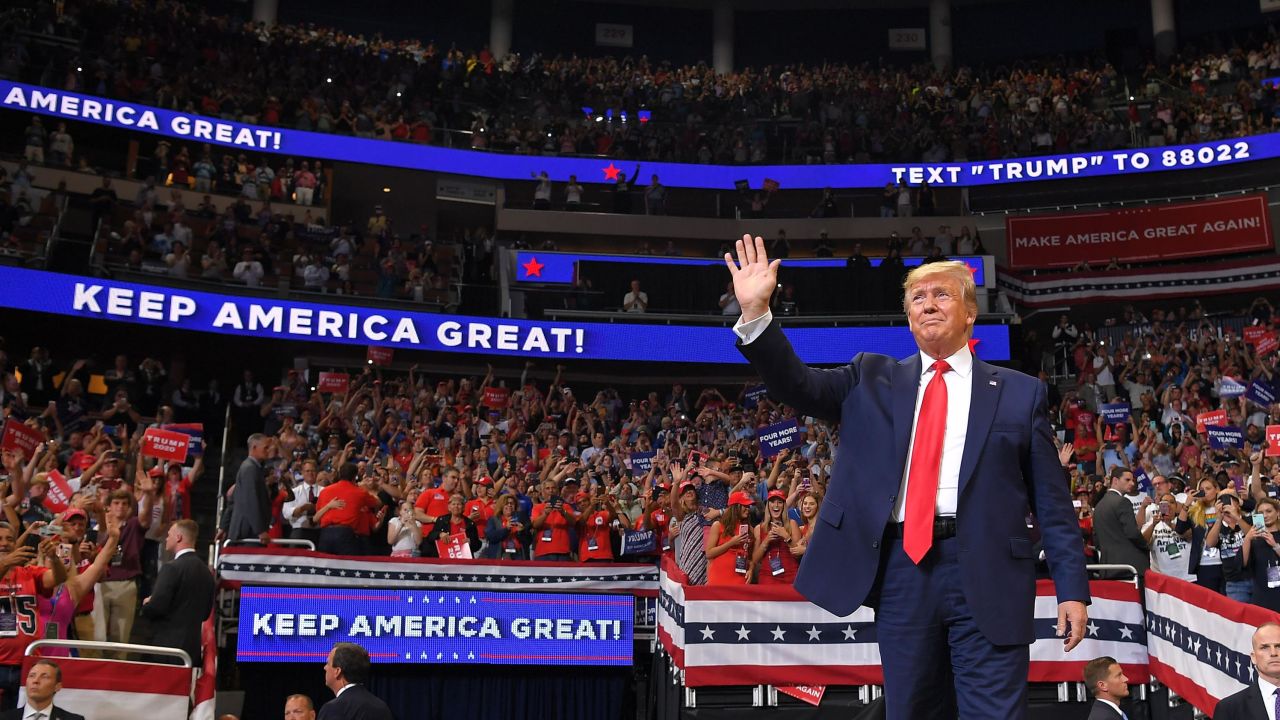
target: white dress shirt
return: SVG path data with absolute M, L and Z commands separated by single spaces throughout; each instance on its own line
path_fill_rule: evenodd
M 179 558 L 186 554 L 195 552 L 194 548 L 184 548 L 176 552 L 174 556 L 174 560 Z
M 1257 679 L 1263 705 L 1266 711 L 1268 720 L 1277 720 L 1276 711 L 1276 694 L 1280 687 L 1271 683 L 1260 674 L 1257 674 Z
M 38 716 L 42 720 L 50 720 L 55 706 L 51 703 L 43 709 L 38 710 L 30 706 L 24 707 L 23 720 L 32 720 Z
M 938 488 L 935 504 L 935 516 L 955 516 L 957 507 L 959 472 L 967 434 L 967 424 L 972 394 L 973 357 L 967 344 L 945 359 L 952 368 L 943 377 L 947 390 L 947 413 Z M 920 352 L 922 370 L 918 387 L 906 465 L 900 483 L 900 488 L 894 510 L 895 522 L 904 521 L 911 452 L 915 439 L 915 430 L 925 388 L 933 376 L 934 359 Z M 746 323 L 741 317 L 733 329 L 745 346 L 758 338 L 773 319 L 770 311 L 762 316 Z
M 292 528 L 299 529 L 310 529 L 315 527 L 313 516 L 306 513 L 301 514 L 297 518 L 293 518 L 293 513 L 299 506 L 311 502 L 309 491 L 314 488 L 317 500 L 321 489 L 318 483 L 309 486 L 304 480 L 293 488 L 294 499 L 282 505 L 282 515 Z

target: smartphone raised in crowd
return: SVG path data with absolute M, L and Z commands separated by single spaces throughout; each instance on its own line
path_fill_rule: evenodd
M 1252 518 L 1252 522 L 1254 526 L 1261 529 L 1265 529 L 1265 522 L 1264 517 L 1262 513 L 1253 513 Z

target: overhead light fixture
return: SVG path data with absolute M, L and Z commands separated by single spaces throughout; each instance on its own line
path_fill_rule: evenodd
M 381 190 L 385 193 L 389 193 L 391 192 L 391 188 L 390 187 L 386 187 L 384 186 Z
M 333 81 L 331 77 L 327 77 L 326 80 L 326 82 L 331 84 Z

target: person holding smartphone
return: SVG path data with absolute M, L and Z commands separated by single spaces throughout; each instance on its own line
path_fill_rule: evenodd
M 731 493 L 726 510 L 710 527 L 705 540 L 705 550 L 708 566 L 707 585 L 741 585 L 747 583 L 751 573 L 751 542 L 750 509 L 754 503 L 746 492 Z
M 774 489 L 768 493 L 763 521 L 754 528 L 754 548 L 750 564 L 758 568 L 757 583 L 763 585 L 792 585 L 799 565 L 796 557 L 789 548 L 798 538 L 793 536 L 792 523 L 787 517 L 785 503 L 788 496 L 783 491 Z
M 576 477 L 570 475 L 563 480 L 563 485 L 558 493 L 554 479 L 549 479 L 543 483 L 543 493 L 544 501 L 535 505 L 532 510 L 533 554 L 534 560 L 572 562 L 571 551 L 570 529 L 577 523 L 579 515 L 576 509 L 564 498 L 577 496 L 580 484 Z
M 1248 570 L 1253 582 L 1251 603 L 1280 613 L 1280 502 L 1272 498 L 1264 498 L 1258 501 L 1256 512 L 1262 515 L 1263 525 L 1253 525 L 1245 534 L 1243 548 L 1243 564 Z
M 1175 524 L 1175 531 L 1182 533 L 1190 531 L 1190 545 L 1188 570 L 1196 576 L 1196 584 L 1223 594 L 1225 583 L 1218 541 L 1220 533 L 1218 528 L 1220 507 L 1218 486 L 1214 480 L 1206 477 L 1200 480 L 1197 491 L 1193 495 L 1194 501 L 1189 503 L 1185 519 Z M 1213 533 L 1213 542 L 1209 542 L 1209 532 Z
M 1224 582 L 1224 594 L 1231 599 L 1247 603 L 1251 602 L 1253 581 L 1243 564 L 1243 549 L 1245 535 L 1252 525 L 1245 516 L 1240 498 L 1233 494 L 1224 492 L 1216 499 L 1219 505 L 1218 522 L 1206 532 L 1205 544 L 1216 544 L 1220 556 Z

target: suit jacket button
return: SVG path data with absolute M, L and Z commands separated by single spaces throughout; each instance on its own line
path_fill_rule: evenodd
M 890 504 L 894 504 L 896 501 L 896 495 L 890 495 L 889 500 Z
M 878 540 L 877 541 L 873 541 L 872 544 L 873 549 L 878 549 L 878 548 L 880 544 Z

